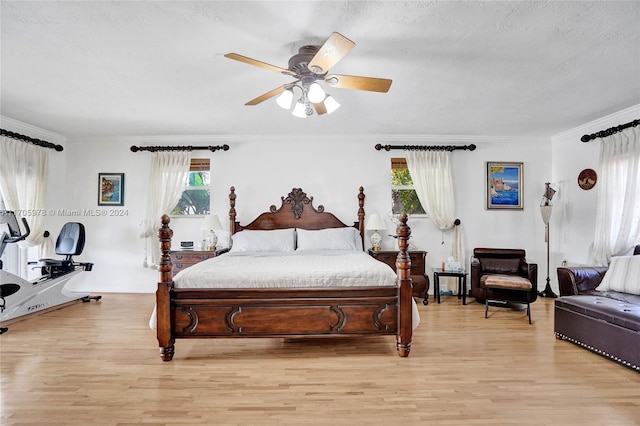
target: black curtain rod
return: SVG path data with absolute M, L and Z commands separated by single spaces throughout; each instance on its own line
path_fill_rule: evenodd
M 443 151 L 466 150 L 473 151 L 477 148 L 475 144 L 465 145 L 434 145 L 430 146 L 424 145 L 386 145 L 376 144 L 375 149 L 379 151 L 383 149 L 389 151 L 392 149 L 413 150 L 432 151 L 443 150 Z
M 219 150 L 228 151 L 229 149 L 229 145 L 225 144 L 221 146 L 131 146 L 131 152 L 146 151 L 154 152 L 161 151 L 181 151 L 204 150 L 208 150 L 214 152 Z
M 581 137 L 581 141 L 585 143 L 597 138 L 603 138 L 612 135 L 621 131 L 627 128 L 634 127 L 640 125 L 640 118 L 633 121 L 625 124 L 612 127 L 608 129 L 599 131 L 595 133 L 589 135 L 585 135 Z
M 36 145 L 41 147 L 53 149 L 59 152 L 63 151 L 63 146 L 42 140 L 33 138 L 20 134 L 2 129 L 0 129 L 0 136 L 3 136 L 18 140 Z

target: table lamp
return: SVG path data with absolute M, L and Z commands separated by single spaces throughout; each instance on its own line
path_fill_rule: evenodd
M 374 231 L 370 238 L 373 251 L 380 251 L 381 247 L 380 245 L 382 238 L 378 231 L 386 230 L 386 225 L 383 219 L 379 215 L 374 213 L 369 218 L 366 224 L 365 229 Z
M 210 215 L 205 215 L 203 221 L 201 225 L 201 230 L 205 231 L 205 236 L 203 239 L 203 250 L 212 251 L 216 251 L 216 246 L 218 239 L 217 235 L 215 234 L 215 230 L 223 229 L 221 223 L 217 215 L 213 214 L 208 214 Z

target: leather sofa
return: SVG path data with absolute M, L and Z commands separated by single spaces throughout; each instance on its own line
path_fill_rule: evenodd
M 613 360 L 640 372 L 640 295 L 636 295 L 612 291 L 600 291 L 596 289 L 607 271 L 607 267 L 558 267 L 557 272 L 561 297 L 555 299 L 554 314 L 554 330 L 556 338 L 569 341 Z M 640 246 L 638 246 L 633 254 L 640 254 Z

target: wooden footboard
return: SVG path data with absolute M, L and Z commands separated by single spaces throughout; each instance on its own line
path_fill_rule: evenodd
M 156 294 L 157 309 L 157 334 L 162 361 L 169 361 L 173 358 L 176 338 L 209 338 L 333 336 L 380 335 L 396 335 L 398 355 L 408 357 L 411 348 L 412 328 L 412 288 L 410 276 L 410 259 L 407 252 L 410 231 L 405 214 L 397 230 L 400 250 L 396 263 L 398 287 L 331 288 L 321 289 L 179 289 L 174 287 L 171 260 L 169 254 L 173 232 L 169 226 L 170 219 L 165 214 L 162 218 L 162 226 L 158 232 L 162 254 L 160 265 L 160 280 Z

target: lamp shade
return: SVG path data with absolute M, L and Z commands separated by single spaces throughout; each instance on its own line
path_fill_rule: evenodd
M 545 199 L 549 202 L 546 204 L 550 204 L 550 203 L 556 193 L 556 190 L 555 190 L 551 187 L 549 182 L 548 182 L 546 183 L 545 184 L 545 190 L 543 194 L 543 199 Z
M 331 114 L 333 112 L 341 106 L 332 96 L 328 95 L 327 95 L 324 101 L 324 104 L 327 111 L 327 114 Z
M 380 215 L 374 213 L 372 214 L 371 214 L 366 224 L 365 229 L 368 230 L 387 230 L 386 225 L 384 221 L 380 216 Z
M 222 226 L 220 221 L 217 215 L 213 214 L 208 214 L 210 215 L 205 215 L 203 220 L 201 224 L 201 230 L 221 230 Z
M 289 88 L 289 89 L 284 90 L 276 99 L 277 104 L 282 108 L 285 109 L 290 109 L 292 104 L 293 98 L 293 90 Z
M 299 118 L 306 118 L 307 116 L 305 111 L 306 109 L 305 103 L 301 100 L 299 100 L 296 104 L 292 112 L 292 115 Z
M 324 91 L 320 85 L 315 82 L 310 85 L 308 92 L 308 100 L 313 103 L 318 103 L 323 101 L 326 95 Z

